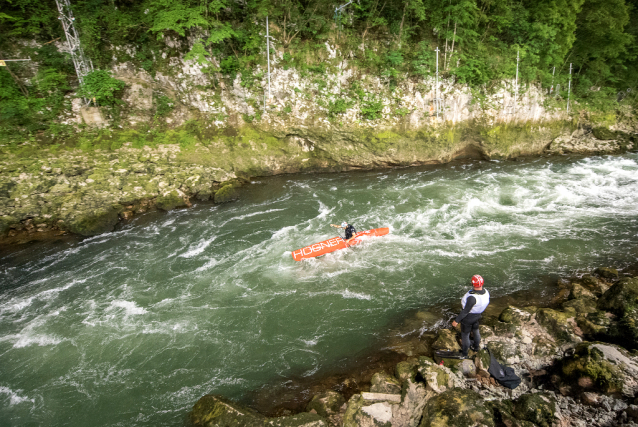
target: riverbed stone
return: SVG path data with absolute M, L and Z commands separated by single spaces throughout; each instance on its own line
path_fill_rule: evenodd
M 314 409 L 319 415 L 327 418 L 339 412 L 342 405 L 346 403 L 344 397 L 339 393 L 332 390 L 328 390 L 315 395 L 311 400 L 306 407 L 306 411 L 309 412 Z
M 476 392 L 471 390 L 455 388 L 444 392 L 433 397 L 426 404 L 423 411 L 423 417 L 418 427 L 483 427 L 493 427 L 495 424 L 492 411 L 486 404 L 482 397 Z
M 370 392 L 377 393 L 385 393 L 396 394 L 401 392 L 401 383 L 398 379 L 391 375 L 385 372 L 377 372 L 372 376 L 371 383 Z

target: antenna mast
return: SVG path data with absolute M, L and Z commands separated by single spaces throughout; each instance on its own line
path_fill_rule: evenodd
M 74 24 L 75 19 L 73 15 L 69 0 L 56 0 L 56 2 L 60 15 L 58 19 L 61 21 L 69 47 L 69 51 L 73 62 L 80 85 L 82 87 L 84 77 L 93 70 L 93 65 L 91 61 L 87 59 L 82 49 L 79 36 Z M 84 99 L 88 106 L 91 101 Z

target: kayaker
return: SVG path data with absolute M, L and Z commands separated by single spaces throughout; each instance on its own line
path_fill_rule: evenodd
M 479 322 L 482 317 L 481 313 L 483 313 L 489 304 L 490 297 L 488 291 L 483 289 L 484 279 L 479 275 L 474 275 L 471 279 L 473 288 L 464 295 L 461 300 L 462 308 L 461 312 L 452 323 L 455 328 L 460 322 L 461 328 L 461 337 L 462 353 L 463 357 L 467 357 L 470 346 L 470 332 L 473 333 L 472 351 L 480 351 L 480 341 Z
M 356 234 L 356 230 L 353 225 L 350 224 L 344 221 L 345 222 L 342 222 L 341 226 L 333 224 L 330 225 L 337 228 L 341 228 L 345 230 L 345 241 L 347 242 L 353 238 L 354 238 Z

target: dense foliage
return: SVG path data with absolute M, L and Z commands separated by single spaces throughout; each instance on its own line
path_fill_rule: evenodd
M 158 52 L 167 49 L 167 40 L 189 39 L 189 58 L 195 58 L 211 72 L 228 77 L 241 73 L 243 84 L 251 85 L 253 65 L 265 63 L 264 47 L 265 19 L 268 15 L 275 47 L 284 50 L 283 67 L 295 67 L 307 73 L 321 73 L 335 64 L 327 60 L 325 42 L 339 46 L 337 61 L 347 57 L 350 65 L 382 76 L 391 90 L 400 79 L 431 75 L 435 66 L 435 47 L 440 49 L 439 68 L 442 75 L 453 76 L 459 82 L 487 90 L 503 79 L 511 79 L 515 72 L 517 52 L 521 56 L 520 75 L 523 82 L 539 84 L 546 88 L 558 83 L 565 89 L 571 62 L 575 95 L 589 100 L 617 99 L 616 93 L 634 88 L 638 80 L 636 36 L 638 32 L 638 0 L 357 0 L 336 13 L 334 8 L 341 4 L 325 0 L 73 0 L 72 4 L 86 53 L 100 69 L 108 69 L 114 59 L 132 61 L 152 74 L 166 64 Z M 51 46 L 64 38 L 54 0 L 4 0 L 0 8 L 0 55 L 30 55 L 39 62 L 37 68 L 27 63 L 16 63 L 0 68 L 0 122 L 28 127 L 32 131 L 45 128 L 48 120 L 64 108 L 65 95 L 76 82 L 71 62 Z M 368 99 L 365 115 L 374 118 L 379 113 L 374 99 Z M 108 80 L 112 91 L 102 101 L 113 105 L 118 84 Z M 330 105 L 332 114 L 339 114 L 346 104 Z M 124 52 L 116 46 L 129 46 Z

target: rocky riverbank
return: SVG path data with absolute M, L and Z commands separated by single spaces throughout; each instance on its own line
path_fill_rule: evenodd
M 459 350 L 459 329 L 440 328 L 423 349 L 423 354 L 413 354 L 390 369 L 374 373 L 369 389 L 358 390 L 346 400 L 343 394 L 331 389 L 318 393 L 307 403 L 306 411 L 295 415 L 270 418 L 218 396 L 206 395 L 196 403 L 190 415 L 190 422 L 196 426 L 302 426 L 306 427 L 403 426 L 508 426 L 638 426 L 638 309 L 638 278 L 610 268 L 597 268 L 594 273 L 558 282 L 554 298 L 547 307 L 524 305 L 507 307 L 499 312 L 487 311 L 481 326 L 483 349 L 464 360 L 434 358 L 433 349 Z M 499 385 L 487 371 L 490 359 L 488 349 L 501 363 L 513 367 L 522 382 L 516 389 L 510 390 Z
M 210 130 L 188 140 L 188 144 L 137 145 L 126 140 L 133 137 L 130 132 L 101 134 L 85 149 L 58 149 L 25 146 L 21 150 L 5 151 L 0 162 L 0 243 L 21 242 L 71 233 L 82 236 L 89 236 L 113 230 L 117 223 L 152 209 L 168 210 L 191 205 L 194 200 L 224 202 L 236 198 L 235 189 L 251 177 L 300 172 L 338 171 L 444 163 L 457 159 L 514 159 L 519 157 L 574 153 L 583 154 L 620 153 L 634 149 L 635 131 L 631 120 L 614 125 L 612 130 L 585 121 L 575 127 L 565 122 L 506 124 L 488 126 L 477 123 L 433 126 L 417 131 L 386 130 L 378 132 L 362 129 L 312 129 L 301 127 L 282 132 L 248 127 L 221 132 Z

